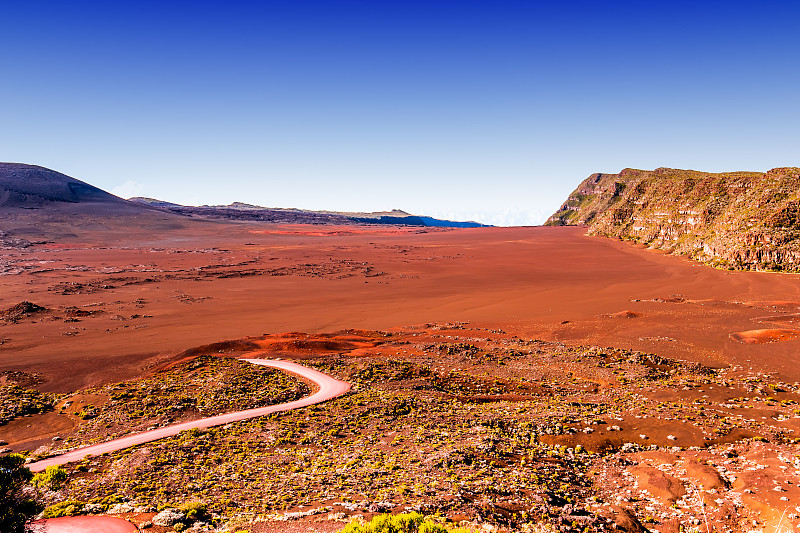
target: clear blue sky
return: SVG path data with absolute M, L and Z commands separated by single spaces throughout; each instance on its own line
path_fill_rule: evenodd
M 269 206 L 340 210 L 377 210 L 400 208 L 419 214 L 476 219 L 496 223 L 539 223 L 591 172 L 665 166 L 712 171 L 761 169 L 800 164 L 800 9 L 797 2 L 552 2 L 544 5 L 531 1 L 291 1 L 273 2 L 3 2 L 0 6 L 0 160 L 44 165 L 122 195 L 144 195 L 182 203 L 226 203 L 239 200 Z

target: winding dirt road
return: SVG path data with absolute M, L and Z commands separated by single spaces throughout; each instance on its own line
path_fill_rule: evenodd
M 138 531 L 137 527 L 133 524 L 124 519 L 107 516 L 75 516 L 73 517 L 62 517 L 53 519 L 36 521 L 31 524 L 30 532 L 34 533 L 129 533 Z
M 299 408 L 322 402 L 339 396 L 350 390 L 351 385 L 315 370 L 292 362 L 279 360 L 242 359 L 250 363 L 279 369 L 297 375 L 310 381 L 319 388 L 316 392 L 302 399 L 291 402 L 224 414 L 182 423 L 128 436 L 75 450 L 58 456 L 31 463 L 27 466 L 34 472 L 42 471 L 49 466 L 58 465 L 80 460 L 89 455 L 97 455 L 111 452 L 175 435 L 184 430 L 195 428 L 206 428 Z M 138 530 L 134 525 L 123 519 L 105 516 L 77 516 L 35 521 L 31 525 L 35 533 L 126 533 Z
M 266 415 L 273 413 L 287 411 L 323 402 L 341 395 L 348 391 L 351 387 L 349 383 L 338 380 L 326 374 L 298 364 L 282 360 L 242 359 L 251 363 L 279 369 L 297 375 L 310 381 L 318 387 L 317 391 L 307 397 L 291 402 L 224 414 L 185 422 L 148 431 L 77 449 L 67 453 L 28 464 L 28 468 L 34 472 L 44 471 L 48 466 L 60 465 L 80 460 L 89 455 L 98 455 L 124 449 L 133 446 L 173 436 L 182 431 L 194 428 L 207 428 Z

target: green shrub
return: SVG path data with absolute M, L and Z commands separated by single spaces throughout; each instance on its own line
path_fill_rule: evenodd
M 55 518 L 67 516 L 74 516 L 81 513 L 85 504 L 84 502 L 76 500 L 68 500 L 50 506 L 45 509 L 42 514 L 43 518 Z
M 40 508 L 37 502 L 24 496 L 22 490 L 27 482 L 32 478 L 32 474 L 28 468 L 24 466 L 25 456 L 16 453 L 0 456 L 0 531 L 11 533 L 22 533 L 25 529 L 25 523 L 28 518 L 36 514 Z
M 427 520 L 420 524 L 419 529 L 419 533 L 448 533 L 448 530 L 441 524 Z
M 454 529 L 450 529 L 430 518 L 426 518 L 415 512 L 395 515 L 387 514 L 381 514 L 374 517 L 369 523 L 365 524 L 355 520 L 351 522 L 340 531 L 340 533 L 472 533 L 470 530 L 462 528 Z
M 192 502 L 188 502 L 181 506 L 180 509 L 185 515 L 188 520 L 206 520 L 212 518 L 207 508 L 206 504 L 198 501 L 194 501 Z
M 68 476 L 66 470 L 58 466 L 48 466 L 44 472 L 37 473 L 32 479 L 32 483 L 39 488 L 46 488 L 52 490 L 58 490 L 67 479 Z

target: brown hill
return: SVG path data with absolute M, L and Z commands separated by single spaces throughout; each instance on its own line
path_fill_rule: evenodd
M 88 242 L 98 238 L 112 242 L 138 228 L 144 231 L 155 232 L 185 226 L 184 217 L 149 206 L 128 201 L 108 193 L 94 186 L 61 173 L 39 166 L 16 163 L 0 163 L 0 248 L 23 248 L 35 243 L 41 243 L 55 240 Z
M 81 203 L 104 204 L 112 204 L 130 209 L 140 207 L 86 183 L 55 171 L 39 166 L 15 163 L 0 163 L 0 206 L 7 207 L 30 208 L 38 208 L 54 204 L 77 204 Z
M 618 174 L 594 174 L 582 182 L 555 214 L 547 221 L 546 225 L 589 225 L 588 234 L 619 238 L 675 253 L 683 254 L 715 266 L 732 269 L 800 271 L 800 168 L 776 168 L 765 173 L 751 172 L 706 173 L 697 171 L 660 168 L 653 171 L 626 169 Z

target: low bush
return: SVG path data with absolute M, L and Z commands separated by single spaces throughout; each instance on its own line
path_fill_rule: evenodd
M 42 517 L 47 519 L 68 516 L 74 516 L 80 514 L 84 508 L 85 502 L 74 500 L 68 500 L 63 502 L 57 503 L 47 507 L 42 513 Z
M 35 474 L 32 479 L 32 484 L 40 488 L 44 488 L 52 490 L 58 490 L 67 479 L 68 476 L 66 470 L 58 466 L 48 466 L 45 471 Z
M 381 514 L 374 517 L 370 522 L 365 524 L 358 521 L 352 521 L 339 532 L 342 533 L 473 533 L 471 529 L 463 528 L 449 529 L 444 525 L 413 511 L 396 515 L 386 514 Z
M 181 506 L 180 509 L 185 515 L 187 519 L 203 521 L 210 519 L 211 517 L 206 505 L 201 502 L 195 501 L 193 502 L 188 502 Z

